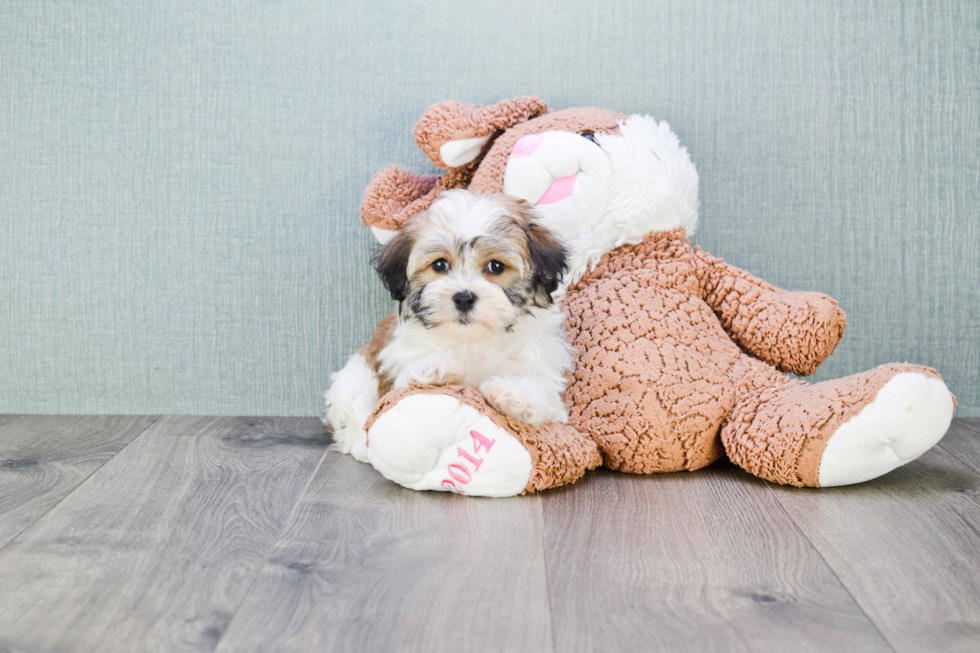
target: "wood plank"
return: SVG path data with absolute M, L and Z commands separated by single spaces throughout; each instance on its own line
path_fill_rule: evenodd
M 318 420 L 311 418 L 164 418 L 159 420 L 0 553 L 0 650 L 123 651 L 212 650 L 255 576 L 322 455 L 328 440 Z
M 542 544 L 540 497 L 536 495 L 503 499 L 482 499 L 406 490 L 387 481 L 368 466 L 334 452 L 329 452 L 259 576 L 258 582 L 231 623 L 217 650 L 225 652 L 264 651 L 528 651 L 540 653 L 552 650 L 550 624 Z
M 634 476 L 599 470 L 580 483 L 544 496 L 545 546 L 556 651 L 745 651 L 768 650 L 817 651 L 888 651 L 888 645 L 814 549 L 759 480 L 724 462 L 694 473 Z
M 940 442 L 939 446 L 980 474 L 980 419 L 954 419 L 949 430 Z
M 26 416 L 0 415 L 0 549 L 71 492 L 158 418 L 150 416 Z
M 914 462 L 876 480 L 856 486 L 815 490 L 801 490 L 772 486 L 771 491 L 797 523 L 893 647 L 900 652 L 925 651 L 980 651 L 980 475 L 938 446 Z

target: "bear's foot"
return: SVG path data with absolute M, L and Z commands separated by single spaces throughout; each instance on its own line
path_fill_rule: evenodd
M 820 487 L 840 486 L 863 482 L 880 476 L 919 457 L 938 442 L 948 429 L 954 410 L 953 398 L 942 379 L 915 372 L 904 372 L 893 377 L 882 386 L 873 400 L 856 415 L 836 429 L 827 442 L 820 459 L 818 481 Z
M 929 368 L 906 364 L 888 364 L 860 374 L 810 385 L 800 380 L 793 380 L 765 364 L 745 357 L 745 373 L 737 386 L 735 406 L 720 436 L 730 459 L 750 473 L 776 483 L 807 487 L 823 487 L 853 484 L 873 479 L 917 458 L 939 441 L 948 428 L 952 418 L 954 399 L 937 373 Z
M 436 388 L 412 387 L 392 392 L 385 396 L 366 425 L 368 436 L 367 456 L 372 465 L 385 477 L 409 489 L 447 491 L 473 496 L 503 497 L 544 489 L 571 482 L 602 462 L 596 444 L 567 425 L 549 423 L 536 428 L 517 422 L 498 413 L 473 389 L 459 386 Z
M 532 464 L 530 455 L 517 439 L 473 407 L 445 394 L 418 393 L 405 397 L 377 417 L 368 433 L 368 460 L 383 476 L 409 489 L 451 491 L 469 495 L 499 497 L 516 495 L 524 491 L 531 474 Z

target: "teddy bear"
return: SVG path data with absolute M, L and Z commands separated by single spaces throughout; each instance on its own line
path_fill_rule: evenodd
M 636 475 L 699 469 L 725 456 L 749 473 L 774 483 L 805 487 L 830 487 L 869 481 L 915 459 L 939 441 L 950 425 L 956 401 L 935 369 L 911 364 L 889 364 L 839 379 L 812 384 L 793 376 L 808 376 L 834 351 L 845 330 L 846 317 L 834 299 L 820 293 L 784 291 L 690 244 L 698 219 L 698 175 L 687 152 L 666 122 L 594 108 L 549 109 L 538 97 L 517 97 L 487 107 L 448 101 L 429 107 L 413 130 L 417 145 L 444 174 L 415 174 L 391 165 L 377 174 L 367 187 L 360 215 L 380 243 L 389 242 L 407 217 L 428 207 L 445 190 L 462 187 L 478 193 L 503 193 L 532 203 L 542 222 L 570 246 L 570 271 L 559 294 L 575 359 L 565 395 L 569 422 L 529 426 L 498 412 L 472 387 L 409 387 L 358 398 L 364 429 L 335 438 L 336 447 L 374 466 L 385 477 L 410 489 L 451 491 L 472 496 L 510 496 L 570 484 L 598 465 Z M 377 356 L 395 323 L 389 317 L 357 355 L 366 376 L 377 372 Z

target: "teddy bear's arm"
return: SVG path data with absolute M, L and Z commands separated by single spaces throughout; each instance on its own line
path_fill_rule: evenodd
M 842 337 L 846 324 L 845 314 L 833 299 L 820 293 L 783 291 L 695 247 L 694 262 L 702 297 L 711 307 L 734 342 L 747 353 L 784 371 L 803 376 L 811 374 L 834 350 Z

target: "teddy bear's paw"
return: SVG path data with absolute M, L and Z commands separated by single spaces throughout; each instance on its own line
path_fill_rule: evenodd
M 818 477 L 820 487 L 839 486 L 863 482 L 880 476 L 919 457 L 939 441 L 950 425 L 954 407 L 952 396 L 942 380 L 914 372 L 904 372 L 896 375 L 880 388 L 874 399 L 857 414 L 838 428 L 829 439 L 821 456 Z
M 530 479 L 532 464 L 530 455 L 521 442 L 476 409 L 448 395 L 419 393 L 405 397 L 378 417 L 369 430 L 367 454 L 370 462 L 383 476 L 409 489 L 447 491 L 468 495 L 497 497 L 517 495 L 524 491 Z

